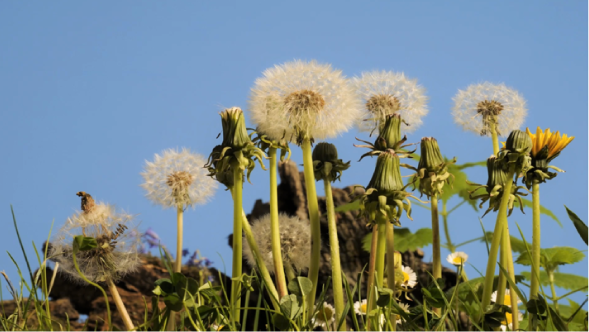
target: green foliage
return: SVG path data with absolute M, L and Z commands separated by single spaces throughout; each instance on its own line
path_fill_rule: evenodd
M 510 236 L 511 242 L 511 247 L 512 251 L 520 253 L 527 252 L 526 246 L 524 242 L 513 236 Z M 485 239 L 490 244 L 493 238 L 493 232 L 485 232 L 485 237 L 481 237 L 481 242 L 485 242 Z
M 407 228 L 395 228 L 394 235 L 395 233 L 395 250 L 400 252 L 411 251 L 427 246 L 433 243 L 433 234 L 431 228 L 422 228 L 413 233 Z M 368 233 L 362 241 L 363 245 L 363 249 L 370 252 L 370 248 L 372 239 L 372 233 Z
M 587 277 L 571 274 L 566 273 L 554 272 L 554 285 L 561 288 L 569 290 L 576 290 L 588 285 L 589 281 Z M 548 286 L 550 283 L 549 278 L 547 273 L 544 270 L 540 272 L 540 283 L 544 286 Z M 526 280 L 531 280 L 531 273 L 526 271 L 525 271 L 521 273 Z
M 586 224 L 573 212 L 565 206 L 565 208 L 569 217 L 573 223 L 577 231 L 585 243 L 588 244 L 588 228 Z
M 585 256 L 584 253 L 575 248 L 569 247 L 557 247 L 553 248 L 541 249 L 541 266 L 553 271 L 558 265 L 573 264 L 580 261 L 584 259 Z M 529 252 L 523 252 L 516 261 L 516 263 L 524 265 L 531 266 L 532 261 Z

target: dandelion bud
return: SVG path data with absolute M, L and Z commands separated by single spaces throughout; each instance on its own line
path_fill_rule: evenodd
M 345 163 L 340 159 L 336 158 L 338 157 L 336 146 L 329 143 L 322 142 L 317 144 L 313 151 L 312 155 L 314 168 L 314 173 L 316 181 L 325 180 L 333 182 L 337 179 L 340 179 L 342 172 L 350 167 L 350 162 Z
M 447 171 L 447 164 L 455 162 L 455 159 L 449 163 L 445 161 L 441 153 L 436 139 L 432 137 L 423 137 L 421 143 L 421 155 L 418 167 L 418 171 L 414 176 L 420 179 L 419 186 L 419 190 L 422 194 L 426 194 L 428 197 L 440 194 L 443 192 L 443 187 L 445 183 L 450 183 L 449 179 L 454 176 Z
M 285 214 L 279 214 L 280 232 L 280 242 L 284 265 L 288 264 L 297 271 L 303 271 L 308 268 L 311 245 L 310 226 L 296 217 L 291 217 Z M 251 224 L 252 231 L 255 240 L 259 247 L 260 255 L 266 266 L 271 273 L 275 272 L 272 250 L 271 221 L 270 214 L 267 214 Z M 244 256 L 249 264 L 253 267 L 257 266 L 254 254 L 249 246 L 248 241 L 244 241 Z
M 379 155 L 373 175 L 369 183 L 367 188 L 372 188 L 377 190 L 380 195 L 391 192 L 402 190 L 403 186 L 402 178 L 400 172 L 400 165 L 399 158 L 394 151 L 389 149 Z
M 223 140 L 222 147 L 231 147 L 234 151 L 240 150 L 248 145 L 251 141 L 245 125 L 245 121 L 242 110 L 237 107 L 227 109 L 221 113 L 223 132 Z
M 529 135 L 524 132 L 520 130 L 513 130 L 510 134 L 506 142 L 505 148 L 513 153 L 528 154 L 532 149 L 533 145 L 532 140 Z
M 378 137 L 384 145 L 383 148 L 391 148 L 395 146 L 401 139 L 401 124 L 402 120 L 399 114 L 386 115 L 384 123 Z
M 401 127 L 400 129 L 401 122 L 404 122 L 399 114 L 386 114 L 383 119 L 379 134 L 374 144 L 357 138 L 357 140 L 365 143 L 368 145 L 353 145 L 357 147 L 365 147 L 372 150 L 361 156 L 360 160 L 367 156 L 375 156 L 388 149 L 392 150 L 397 154 L 399 158 L 404 158 L 408 157 L 411 158 L 411 154 L 417 150 L 409 151 L 405 150 L 405 148 L 413 144 L 402 145 L 407 140 L 406 137 L 401 138 Z M 404 164 L 400 166 L 408 167 L 409 166 Z

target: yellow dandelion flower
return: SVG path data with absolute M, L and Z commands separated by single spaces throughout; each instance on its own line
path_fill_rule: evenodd
M 533 146 L 531 154 L 534 159 L 546 145 L 548 151 L 547 160 L 549 161 L 553 159 L 560 154 L 560 153 L 574 138 L 573 136 L 569 137 L 565 133 L 561 136 L 559 130 L 555 133 L 551 133 L 550 129 L 548 128 L 543 132 L 540 127 L 537 127 L 536 134 L 532 134 L 528 127 L 526 130 L 527 134 L 530 136 L 533 142 Z

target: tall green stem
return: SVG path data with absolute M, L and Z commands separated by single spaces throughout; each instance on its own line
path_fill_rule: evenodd
M 438 203 L 438 198 L 436 193 L 431 198 L 431 211 L 433 239 L 433 278 L 437 279 L 441 278 L 442 266 L 441 267 L 440 237 L 439 226 Z
M 331 257 L 332 276 L 333 286 L 333 292 L 336 315 L 336 324 L 338 324 L 343 314 L 345 306 L 344 303 L 344 298 L 341 266 L 339 252 L 339 243 L 337 231 L 336 218 L 331 185 L 329 180 L 324 179 L 324 187 L 326 198 L 326 205 L 328 226 Z M 347 331 L 345 318 L 339 330 L 342 331 Z
M 387 224 L 388 222 L 384 216 L 380 216 L 382 217 L 377 217 L 378 226 L 378 235 L 376 256 L 375 267 L 376 281 L 378 286 L 382 287 L 384 281 L 385 259 L 386 246 L 387 234 Z
M 178 204 L 177 209 L 177 245 L 176 260 L 174 264 L 174 272 L 181 272 L 182 261 L 183 241 L 183 206 Z
M 532 267 L 531 276 L 530 295 L 530 299 L 537 298 L 539 287 L 540 263 L 541 239 L 540 241 L 541 231 L 541 225 L 540 221 L 541 217 L 540 208 L 540 191 L 539 182 L 534 180 L 532 186 L 532 199 L 533 223 L 532 246 Z
M 242 210 L 243 172 L 240 168 L 238 163 L 234 162 L 232 165 L 234 180 L 233 192 L 234 210 L 233 246 L 232 282 L 231 297 L 231 305 L 233 308 L 232 322 L 239 323 L 240 319 L 240 309 L 241 301 L 240 297 L 241 291 L 241 285 L 240 280 L 242 273 L 242 232 L 243 226 Z
M 310 139 L 307 138 L 303 140 L 301 145 L 303 156 L 304 176 L 305 180 L 307 203 L 310 222 L 312 244 L 311 251 L 310 264 L 308 277 L 313 282 L 313 288 L 311 292 L 307 297 L 307 305 L 308 317 L 311 317 L 314 310 L 315 299 L 317 288 L 321 250 L 320 217 L 315 184 L 314 169 L 312 157 L 312 152 Z
M 289 294 L 288 293 L 283 264 L 280 239 L 279 218 L 278 205 L 277 182 L 276 148 L 271 147 L 269 148 L 270 170 L 270 208 L 271 230 L 271 242 L 273 259 L 275 270 L 275 278 L 278 289 L 279 297 L 281 298 Z
M 554 309 L 555 309 L 557 313 L 559 313 L 558 300 L 558 298 L 556 294 L 554 283 L 554 274 L 553 270 L 549 269 L 546 269 L 547 274 L 548 274 L 551 290 L 554 305 Z
M 503 231 L 507 222 L 507 209 L 510 195 L 513 183 L 514 171 L 514 167 L 510 166 L 507 176 L 508 181 L 506 183 L 504 187 L 502 198 L 497 216 L 497 219 L 495 227 L 488 260 L 485 278 L 482 300 L 483 311 L 490 303 L 493 290 L 493 284 L 499 248 Z M 504 289 L 497 289 L 498 295 L 502 291 L 504 294 Z
M 394 237 L 394 225 L 391 223 L 387 223 L 386 240 L 386 254 L 387 278 L 387 283 L 389 289 L 393 290 L 393 294 L 395 294 L 395 260 Z M 396 315 L 395 314 L 391 315 L 391 321 L 396 321 Z M 396 329 L 396 323 L 391 324 L 394 332 Z
M 135 330 L 135 327 L 122 300 L 114 282 L 110 279 L 108 279 L 107 284 L 112 297 L 115 304 L 127 331 Z
M 102 293 L 104 297 L 107 311 L 107 316 L 108 330 L 113 330 L 111 318 L 111 313 L 109 304 L 108 297 L 104 289 L 99 285 L 91 281 L 83 274 L 79 268 L 76 257 L 76 253 L 74 252 L 72 256 L 75 269 L 82 279 L 91 285 L 99 289 Z
M 499 152 L 499 146 L 498 137 L 496 129 L 496 120 L 492 120 L 493 122 L 489 125 L 492 137 L 493 150 L 493 154 L 497 156 L 497 155 Z
M 377 250 L 378 232 L 378 224 L 374 225 L 373 224 L 370 255 L 369 262 L 369 267 L 367 285 L 368 285 L 367 294 L 367 313 L 370 313 L 376 305 L 375 284 L 375 267 Z M 368 318 L 366 328 L 369 332 L 371 329 L 371 320 Z

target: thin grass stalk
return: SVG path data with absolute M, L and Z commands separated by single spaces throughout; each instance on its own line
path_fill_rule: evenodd
M 232 165 L 234 180 L 233 192 L 234 210 L 233 246 L 232 282 L 231 295 L 231 304 L 233 311 L 231 318 L 233 323 L 239 323 L 240 319 L 240 304 L 241 284 L 240 280 L 242 273 L 242 226 L 243 222 L 242 212 L 243 172 L 240 168 L 238 163 L 234 162 Z
M 448 220 L 447 203 L 448 202 L 444 201 L 442 203 L 442 214 L 444 230 L 446 238 L 447 243 L 446 244 L 451 253 L 454 253 L 456 249 L 454 245 L 451 240 L 450 235 L 448 224 Z
M 279 298 L 286 296 L 288 292 L 283 263 L 280 239 L 278 204 L 277 181 L 276 148 L 270 146 L 269 150 L 270 168 L 270 208 L 271 230 L 271 240 L 273 260 L 275 269 L 275 278 L 279 294 Z
M 304 173 L 308 211 L 309 213 L 310 224 L 312 244 L 311 253 L 310 264 L 308 276 L 314 286 L 307 298 L 307 316 L 311 317 L 313 312 L 317 288 L 321 250 L 320 217 L 315 184 L 314 169 L 312 155 L 312 151 L 310 139 L 305 138 L 301 145 L 303 156 Z
M 75 251 L 72 255 L 74 266 L 77 272 L 84 281 L 97 288 L 101 291 L 105 299 L 105 302 L 107 311 L 107 315 L 108 329 L 112 331 L 112 327 L 111 314 L 108 298 L 108 297 L 104 289 L 99 285 L 89 280 L 80 270 L 77 262 L 76 255 Z
M 368 285 L 367 292 L 367 313 L 371 312 L 376 305 L 376 298 L 374 293 L 375 275 L 375 269 L 376 257 L 378 234 L 378 225 L 373 225 L 369 263 L 369 267 L 367 285 Z M 371 320 L 367 319 L 366 328 L 369 332 L 371 329 Z M 361 299 L 360 295 L 358 299 Z
M 339 252 L 339 244 L 336 221 L 335 210 L 333 200 L 331 184 L 329 180 L 323 179 L 326 198 L 326 205 L 328 226 L 330 247 L 333 287 L 333 292 L 336 315 L 334 321 L 339 322 L 343 314 L 345 306 L 344 301 L 342 274 Z M 339 329 L 341 331 L 346 331 L 346 321 L 344 320 Z
M 131 319 L 121 298 L 116 286 L 112 280 L 108 278 L 107 283 L 108 287 L 111 294 L 115 303 L 117 309 L 123 321 L 126 330 L 131 331 L 135 329 L 135 327 L 131 320 Z
M 502 234 L 507 222 L 507 210 L 509 198 L 509 194 L 511 191 L 513 183 L 513 179 L 515 171 L 513 166 L 510 166 L 508 171 L 507 178 L 508 180 L 504 187 L 503 194 L 498 213 L 490 250 L 489 251 L 489 257 L 487 265 L 482 300 L 481 301 L 483 311 L 490 304 L 493 287 L 494 276 L 497 263 L 497 257 L 499 250 Z M 505 288 L 501 289 L 497 289 L 498 295 L 502 292 L 504 293 Z
M 555 288 L 554 283 L 554 274 L 553 270 L 549 269 L 546 269 L 549 279 L 551 290 L 553 301 L 554 308 L 557 313 L 559 313 L 558 297 L 557 297 Z
M 177 243 L 176 260 L 174 263 L 174 272 L 181 272 L 182 261 L 183 241 L 183 214 L 184 210 L 182 205 L 177 205 Z

